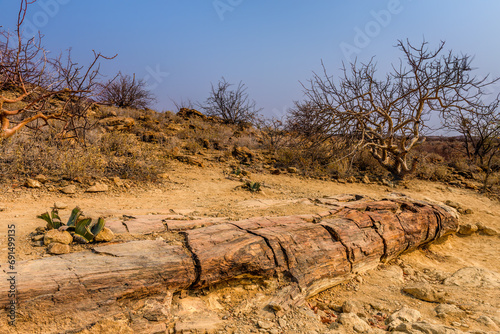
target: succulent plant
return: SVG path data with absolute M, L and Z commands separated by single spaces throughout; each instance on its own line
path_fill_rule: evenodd
M 252 192 L 257 192 L 261 191 L 261 183 L 259 182 L 255 182 L 247 181 L 244 186 L 244 188 L 245 188 Z
M 55 208 L 53 208 L 50 214 L 46 212 L 36 217 L 46 221 L 49 229 L 57 229 L 64 225 L 61 220 L 58 214 L 58 210 Z
M 92 242 L 97 235 L 102 231 L 105 225 L 104 218 L 100 217 L 95 221 L 93 223 L 91 218 L 84 218 L 82 210 L 78 207 L 75 207 L 72 211 L 67 223 L 65 225 L 60 219 L 57 208 L 53 208 L 50 214 L 46 212 L 36 217 L 46 221 L 50 229 L 63 229 L 72 233 L 75 241 L 82 243 L 87 243 Z

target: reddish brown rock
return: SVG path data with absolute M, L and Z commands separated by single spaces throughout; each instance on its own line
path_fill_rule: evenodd
M 304 222 L 293 222 L 297 217 L 288 220 L 282 219 L 283 223 L 274 222 L 268 217 L 269 223 L 261 221 L 239 223 L 235 221 L 235 225 L 261 237 L 265 238 L 266 242 L 272 249 L 275 257 L 277 270 L 291 275 L 306 295 L 313 295 L 323 290 L 339 283 L 339 279 L 349 273 L 350 267 L 346 254 L 345 249 L 340 242 L 333 240 L 329 232 L 322 225 Z
M 273 253 L 263 238 L 249 233 L 231 224 L 222 224 L 183 232 L 186 236 L 190 250 L 195 254 L 199 276 L 194 285 L 200 287 L 206 286 L 245 274 L 249 274 L 267 276 L 271 276 L 275 271 L 276 267 Z
M 349 219 L 326 219 L 320 224 L 328 229 L 333 236 L 342 243 L 342 245 L 346 248 L 347 258 L 351 264 L 351 270 L 353 273 L 362 272 L 374 268 L 379 264 L 380 260 L 384 254 L 384 243 L 381 237 L 374 228 L 370 227 L 364 228 L 360 228 Z

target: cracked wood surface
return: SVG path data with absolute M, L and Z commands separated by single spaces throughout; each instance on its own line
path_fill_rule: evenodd
M 226 222 L 193 229 L 193 223 L 175 225 L 185 237 L 185 246 L 170 245 L 160 240 L 146 240 L 96 246 L 93 250 L 17 263 L 18 292 L 17 296 L 19 305 L 36 305 L 43 301 L 58 305 L 71 304 L 73 309 L 94 309 L 126 299 L 138 298 L 168 290 L 173 291 L 206 287 L 228 280 L 246 276 L 285 277 L 295 283 L 305 297 L 314 295 L 347 279 L 354 273 L 366 271 L 391 258 L 457 230 L 458 222 L 456 214 L 451 208 L 407 199 L 393 199 L 378 201 L 337 202 L 328 198 L 329 211 L 321 214 L 283 217 L 259 217 L 238 221 Z M 146 217 L 140 217 L 137 223 L 127 221 L 127 226 L 146 232 L 162 230 L 162 224 L 173 223 L 161 217 Z M 0 295 L 0 304 L 4 306 L 9 302 L 6 292 Z M 3 279 L 0 283 L 0 291 L 8 291 L 8 282 Z M 1 265 L 4 272 L 8 271 L 6 265 Z M 121 223 L 116 222 L 117 228 L 121 228 Z M 150 229 L 146 221 L 151 222 Z

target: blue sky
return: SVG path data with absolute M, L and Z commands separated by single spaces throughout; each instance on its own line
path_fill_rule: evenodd
M 102 71 L 110 76 L 119 71 L 144 79 L 158 99 L 156 110 L 175 110 L 172 100 L 204 101 L 208 95 L 211 82 L 215 83 L 222 77 L 235 84 L 241 81 L 247 85 L 249 94 L 266 116 L 280 117 L 297 100 L 303 99 L 301 83 L 312 77 L 312 71 L 320 71 L 322 59 L 332 74 L 337 74 L 342 62 L 348 62 L 356 57 L 363 61 L 375 56 L 382 74 L 400 55 L 394 47 L 398 39 L 407 39 L 419 44 L 424 36 L 433 46 L 445 39 L 447 48 L 459 53 L 475 55 L 474 64 L 478 69 L 478 74 L 490 73 L 499 76 L 500 44 L 498 38 L 500 31 L 500 0 L 471 1 L 461 0 L 385 0 L 381 1 L 367 0 L 345 1 L 323 0 L 310 1 L 288 0 L 149 0 L 140 1 L 122 0 L 88 1 L 66 0 L 37 0 L 28 13 L 26 30 L 30 33 L 38 28 L 44 35 L 44 45 L 54 55 L 71 47 L 74 58 L 84 63 L 90 59 L 93 49 L 107 55 L 119 54 L 117 58 L 102 64 Z M 19 0 L 0 0 L 0 23 L 5 29 L 14 27 Z

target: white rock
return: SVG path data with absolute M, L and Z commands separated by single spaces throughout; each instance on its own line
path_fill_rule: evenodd
M 480 268 L 474 267 L 468 267 L 460 269 L 456 272 L 449 278 L 445 279 L 444 284 L 447 285 L 452 285 L 466 287 L 490 287 L 488 288 L 500 287 L 500 276 L 498 273 L 488 270 Z
M 371 327 L 363 320 L 353 313 L 342 313 L 339 317 L 339 322 L 343 325 L 347 327 L 351 328 L 355 331 L 361 333 L 365 332 L 371 329 Z

